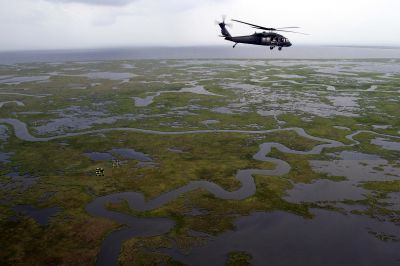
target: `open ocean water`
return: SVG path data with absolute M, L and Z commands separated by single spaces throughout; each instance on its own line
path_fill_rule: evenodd
M 230 44 L 222 46 L 180 47 L 121 48 L 95 49 L 67 50 L 49 50 L 0 52 L 0 64 L 30 63 L 37 62 L 56 62 L 79 61 L 119 60 L 142 59 L 360 59 L 383 58 L 400 58 L 400 47 L 367 47 L 345 46 L 296 46 L 279 51 L 276 49 L 270 51 L 268 47 L 243 45 L 238 45 L 234 50 Z

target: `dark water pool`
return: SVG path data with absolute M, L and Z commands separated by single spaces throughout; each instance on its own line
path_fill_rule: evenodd
M 62 210 L 60 207 L 55 207 L 40 209 L 34 207 L 30 205 L 18 205 L 14 207 L 14 211 L 15 211 L 20 214 L 26 215 L 32 218 L 38 223 L 41 225 L 47 225 L 49 222 L 50 218 L 58 213 Z
M 322 210 L 312 210 L 315 215 L 315 219 L 306 219 L 286 212 L 278 211 L 270 213 L 254 213 L 249 216 L 238 219 L 235 224 L 235 231 L 226 232 L 209 240 L 206 244 L 192 248 L 187 253 L 183 253 L 176 249 L 168 249 L 162 250 L 178 260 L 189 265 L 225 265 L 227 252 L 235 251 L 246 251 L 254 257 L 251 262 L 255 265 L 387 265 L 398 265 L 400 261 L 400 242 L 385 242 L 377 239 L 370 231 L 392 235 L 400 236 L 400 229 L 391 223 L 381 222 L 360 216 L 350 215 L 343 215 L 338 213 Z

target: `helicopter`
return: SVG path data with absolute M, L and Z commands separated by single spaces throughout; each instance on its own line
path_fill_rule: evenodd
M 231 20 L 233 21 L 251 26 L 252 28 L 264 30 L 263 32 L 255 32 L 254 34 L 245 36 L 232 36 L 226 28 L 226 26 L 232 25 L 225 23 L 226 16 L 223 16 L 222 22 L 215 21 L 221 27 L 221 33 L 220 37 L 224 37 L 226 40 L 234 42 L 233 48 L 235 48 L 238 43 L 250 44 L 254 45 L 269 46 L 271 51 L 276 47 L 278 47 L 278 50 L 281 51 L 283 47 L 289 47 L 293 45 L 287 38 L 279 34 L 275 31 L 296 33 L 305 35 L 309 34 L 299 32 L 291 31 L 286 30 L 289 29 L 300 28 L 298 27 L 269 28 L 257 25 L 234 19 Z

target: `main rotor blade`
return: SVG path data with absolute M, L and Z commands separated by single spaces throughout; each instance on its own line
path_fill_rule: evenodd
M 298 28 L 300 27 L 286 27 L 275 29 L 277 28 L 269 28 L 257 25 L 234 19 L 231 20 L 237 22 L 251 26 L 254 28 L 263 30 L 272 31 L 277 31 L 288 32 L 301 34 L 306 35 L 310 35 L 306 33 L 291 31 L 283 30 L 281 29 Z
M 231 20 L 237 22 L 244 24 L 252 26 L 254 28 L 265 30 L 273 31 L 277 29 L 272 28 L 268 28 L 253 24 L 237 20 L 233 19 Z
M 276 29 L 278 30 L 283 29 L 296 28 L 301 28 L 299 27 L 294 26 L 292 27 L 282 27 Z
M 310 35 L 310 34 L 299 32 L 291 31 L 281 30 L 277 30 L 275 31 L 287 32 L 300 34 L 305 35 Z

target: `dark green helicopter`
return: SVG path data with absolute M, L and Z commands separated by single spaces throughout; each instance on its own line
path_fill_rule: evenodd
M 299 33 L 297 34 L 309 35 L 304 33 L 285 30 L 287 29 L 300 28 L 298 27 L 269 28 L 264 27 L 233 19 L 231 20 L 233 21 L 248 25 L 254 28 L 264 30 L 263 32 L 255 33 L 251 35 L 243 36 L 232 36 L 225 27 L 231 25 L 225 23 L 225 16 L 223 16 L 222 22 L 217 22 L 221 29 L 222 37 L 226 40 L 234 42 L 233 49 L 239 43 L 265 46 L 269 46 L 271 50 L 278 46 L 278 50 L 282 50 L 283 47 L 288 47 L 292 46 L 291 42 L 287 38 L 282 35 L 275 33 L 277 31 L 284 32 Z

